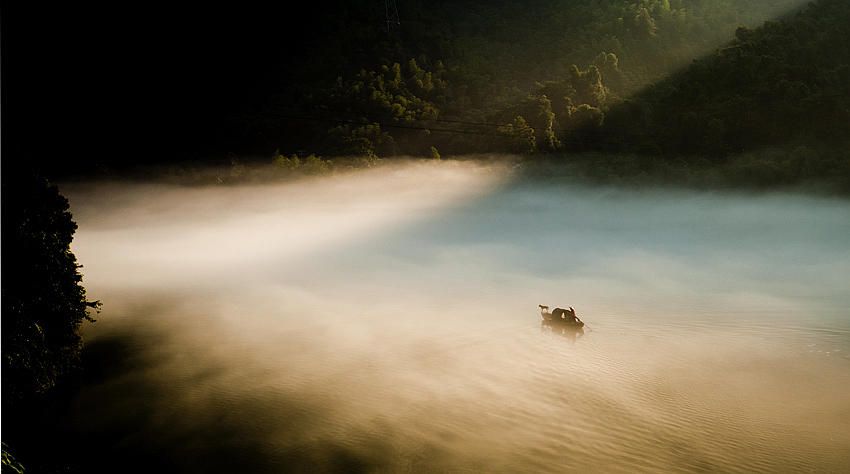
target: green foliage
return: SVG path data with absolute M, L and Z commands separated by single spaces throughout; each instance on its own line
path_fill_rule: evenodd
M 2 444 L 2 473 L 7 474 L 23 474 L 25 471 L 24 467 L 18 462 L 15 459 L 8 451 L 8 447 L 4 441 Z
M 605 89 L 616 94 L 620 94 L 624 90 L 625 82 L 625 75 L 619 67 L 619 60 L 614 53 L 610 53 L 600 52 L 598 56 L 594 59 L 593 64 L 599 72 L 601 81 L 605 84 Z
M 322 175 L 330 173 L 333 169 L 333 162 L 329 160 L 323 160 L 321 157 L 311 154 L 302 161 L 297 155 L 293 155 L 289 158 L 281 155 L 279 150 L 276 150 L 272 158 L 274 170 L 280 173 L 304 175 Z
M 70 213 L 68 201 L 47 180 L 32 173 L 7 170 L 4 174 L 3 194 L 4 244 L 9 251 L 4 253 L 4 274 L 2 293 L 2 310 L 3 400 L 7 403 L 48 390 L 78 367 L 80 351 L 83 343 L 79 330 L 83 320 L 94 321 L 88 314 L 88 308 L 98 309 L 100 302 L 87 302 L 78 263 L 70 247 L 77 226 Z
M 496 115 L 496 120 L 505 122 L 507 117 L 518 116 L 529 117 L 529 124 L 535 131 L 536 148 L 545 151 L 557 151 L 562 149 L 565 141 L 570 148 L 581 140 L 581 134 L 595 131 L 603 122 L 608 105 L 609 97 L 614 97 L 603 84 L 601 72 L 596 66 L 591 65 L 584 71 L 579 71 L 575 65 L 571 68 L 568 76 L 560 81 L 551 81 L 538 86 L 524 101 L 508 108 Z M 611 69 L 616 70 L 617 56 L 601 53 L 599 59 Z
M 537 150 L 536 143 L 535 132 L 533 128 L 529 126 L 522 116 L 517 116 L 511 123 L 499 128 L 499 132 L 503 134 L 503 147 L 508 150 L 514 153 L 524 154 L 531 153 Z
M 798 6 L 795 0 L 757 3 L 725 0 L 621 0 L 566 2 L 547 0 L 476 2 L 472 0 L 411 1 L 406 4 L 403 27 L 391 36 L 378 38 L 345 19 L 338 24 L 345 38 L 333 38 L 312 50 L 305 66 L 310 78 L 280 95 L 314 113 L 307 118 L 312 126 L 288 124 L 279 133 L 302 140 L 295 150 L 309 149 L 328 156 L 394 157 L 407 155 L 429 157 L 433 148 L 450 155 L 489 152 L 537 153 L 592 152 L 644 155 L 677 163 L 682 160 L 725 167 L 744 154 L 779 145 L 790 151 L 800 146 L 814 151 L 820 161 L 832 159 L 826 149 L 842 149 L 850 140 L 850 65 L 846 24 L 850 24 L 845 0 L 819 0 L 793 18 L 764 22 Z M 754 176 L 766 176 L 773 165 L 786 169 L 772 161 L 770 165 L 749 163 Z
M 428 123 L 439 117 L 439 110 L 436 104 L 444 99 L 445 82 L 439 77 L 441 71 L 429 72 L 419 67 L 416 61 L 411 58 L 403 70 L 399 63 L 381 66 L 377 71 L 362 70 L 348 81 L 339 76 L 333 86 L 317 95 L 319 103 L 333 111 L 334 121 L 349 122 L 330 130 L 332 147 L 327 150 L 332 155 L 349 156 L 354 155 L 379 156 L 394 156 L 401 151 L 410 152 L 412 148 L 420 148 L 421 130 L 427 129 Z M 392 129 L 392 134 L 381 129 Z
M 545 123 L 538 123 L 533 113 L 508 110 L 531 96 L 547 96 L 556 115 L 554 130 L 588 126 L 569 122 L 570 109 L 586 104 L 603 116 L 617 95 L 623 98 L 729 39 L 738 26 L 760 21 L 794 1 L 782 0 L 767 5 L 717 0 L 610 0 L 606 2 L 560 2 L 540 0 L 519 3 L 502 0 L 481 3 L 470 0 L 438 0 L 430 2 L 412 1 L 405 4 L 404 26 L 393 35 L 376 40 L 367 23 L 359 24 L 346 14 L 351 7 L 329 8 L 326 20 L 341 33 L 314 43 L 299 74 L 305 78 L 280 94 L 284 99 L 314 112 L 310 128 L 302 122 L 290 123 L 275 133 L 300 142 L 295 149 L 313 149 L 330 156 L 370 153 L 386 157 L 401 155 L 427 156 L 432 145 L 451 154 L 475 153 L 493 146 L 489 141 L 469 132 L 468 123 L 481 123 L 500 115 L 493 125 L 504 126 L 521 114 L 536 131 L 538 148 L 556 151 L 560 132 L 550 133 Z M 385 147 L 356 129 L 362 124 L 378 124 L 393 142 Z M 558 96 L 538 90 L 534 84 L 569 81 L 575 90 Z M 332 142 L 325 147 L 324 139 L 329 129 L 336 128 Z M 572 102 L 564 105 L 562 97 L 570 96 Z M 291 109 L 272 113 L 291 114 Z
M 787 21 L 769 21 L 757 29 L 738 28 L 732 41 L 704 60 L 693 63 L 689 68 L 639 95 L 651 112 L 630 123 L 616 122 L 604 130 L 611 134 L 626 134 L 624 127 L 638 128 L 651 137 L 658 149 L 667 154 L 705 154 L 723 161 L 728 155 L 780 144 L 842 147 L 850 142 L 850 91 L 844 78 L 850 65 L 850 41 L 846 25 L 850 23 L 850 5 L 840 0 L 822 0 Z
M 334 146 L 328 151 L 335 156 L 355 156 L 376 157 L 379 153 L 383 155 L 394 155 L 396 150 L 395 140 L 387 133 L 381 130 L 380 124 L 376 123 L 358 126 L 344 125 L 332 129 L 328 132 L 329 140 Z
M 310 154 L 305 160 L 301 168 L 305 173 L 313 175 L 318 175 L 325 174 L 331 170 L 332 162 L 324 160 L 314 154 Z
M 295 154 L 290 158 L 281 155 L 279 150 L 276 150 L 272 158 L 272 162 L 276 169 L 283 170 L 291 170 L 298 169 L 301 163 L 299 158 Z
M 452 51 L 452 58 L 464 65 L 474 65 L 476 74 L 493 77 L 500 84 L 517 84 L 525 90 L 535 82 L 549 80 L 566 75 L 573 64 L 583 69 L 592 64 L 601 51 L 614 54 L 622 61 L 623 81 L 617 93 L 630 93 L 713 49 L 720 43 L 728 39 L 738 26 L 757 23 L 798 4 L 793 0 L 785 0 L 767 3 L 733 2 L 721 0 L 645 0 L 638 2 L 623 0 L 576 2 L 559 2 L 548 0 L 533 0 L 520 3 L 505 1 L 478 2 L 445 0 L 433 6 L 429 16 L 433 24 L 442 25 L 446 36 L 452 34 L 453 46 L 440 49 Z
M 555 150 L 560 146 L 553 130 L 556 115 L 553 111 L 552 102 L 544 95 L 529 95 L 524 101 L 499 113 L 496 117 L 497 122 L 509 122 L 500 130 L 509 135 L 510 150 L 515 153 L 521 153 L 523 149 L 529 152 L 539 149 L 544 150 Z M 507 117 L 513 117 L 512 121 Z

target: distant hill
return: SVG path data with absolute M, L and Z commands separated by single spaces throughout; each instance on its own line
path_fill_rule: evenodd
M 844 147 L 850 142 L 850 2 L 843 0 L 820 0 L 789 19 L 767 22 L 755 29 L 740 26 L 731 41 L 706 58 L 696 61 L 685 70 L 632 97 L 609 111 L 602 132 L 626 137 L 620 150 L 652 150 L 665 153 L 700 154 L 722 160 L 729 155 L 777 146 Z
M 850 2 L 843 0 L 819 0 L 791 17 L 780 21 L 769 21 L 754 29 L 739 27 L 731 41 L 711 55 L 695 62 L 684 70 L 641 92 L 612 105 L 606 110 L 603 124 L 568 136 L 567 144 L 575 151 L 593 150 L 619 154 L 619 158 L 610 162 L 596 160 L 591 175 L 654 176 L 667 181 L 711 181 L 715 185 L 745 187 L 825 186 L 832 191 L 850 194 L 850 27 Z

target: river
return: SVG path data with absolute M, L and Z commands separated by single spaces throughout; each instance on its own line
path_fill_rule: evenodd
M 74 428 L 93 448 L 82 455 L 92 470 L 279 473 L 423 473 L 430 472 L 549 473 L 846 472 L 850 451 L 850 201 L 800 195 L 637 190 L 538 183 L 496 166 L 445 161 L 380 168 L 337 176 L 245 185 L 189 186 L 156 181 L 67 183 L 61 188 L 79 225 L 72 248 L 83 267 L 88 296 L 105 304 L 97 322 L 85 325 L 86 384 L 75 409 Z M 566 337 L 541 324 L 540 305 L 574 309 L 586 325 L 582 334 Z

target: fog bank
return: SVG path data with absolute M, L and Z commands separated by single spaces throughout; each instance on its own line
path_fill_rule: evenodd
M 543 185 L 514 178 L 504 169 L 441 161 L 296 182 L 251 186 L 185 187 L 152 183 L 101 183 L 63 187 L 80 227 L 72 248 L 82 264 L 89 298 L 105 302 L 98 322 L 87 326 L 89 376 L 76 420 L 81 435 L 103 447 L 89 459 L 93 467 L 140 455 L 156 460 L 165 471 L 200 472 L 223 468 L 245 472 L 705 472 L 840 472 L 850 461 L 850 323 L 846 315 L 850 274 L 850 205 L 846 201 L 788 195 L 740 196 Z M 541 327 L 538 304 L 575 308 L 588 327 L 575 342 Z

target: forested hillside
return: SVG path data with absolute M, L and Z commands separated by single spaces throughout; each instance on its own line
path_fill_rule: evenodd
M 423 155 L 433 146 L 445 154 L 524 150 L 522 124 L 514 124 L 517 109 L 525 110 L 524 120 L 539 139 L 535 149 L 552 151 L 560 145 L 545 136 L 584 125 L 586 115 L 592 120 L 620 98 L 629 96 L 712 51 L 732 38 L 738 26 L 758 24 L 794 10 L 795 1 L 766 3 L 718 0 L 646 0 L 637 4 L 621 0 L 574 2 L 535 0 L 530 2 L 414 1 L 397 2 L 402 23 L 389 35 L 368 21 L 368 1 L 339 12 L 337 41 L 323 41 L 304 56 L 299 68 L 300 81 L 282 80 L 278 95 L 264 105 L 262 118 L 242 117 L 244 129 L 259 128 L 247 141 L 259 146 L 258 138 L 269 138 L 294 127 L 300 132 L 279 137 L 287 142 L 261 145 L 268 148 L 299 148 L 330 155 L 362 151 L 364 145 L 380 156 Z M 556 117 L 550 122 L 542 94 L 552 101 Z
M 15 72 L 33 79 L 16 121 L 21 133 L 8 134 L 19 148 L 66 171 L 118 168 L 142 163 L 195 161 L 209 163 L 285 160 L 313 155 L 322 163 L 348 156 L 374 158 L 460 156 L 488 153 L 519 153 L 528 160 L 588 164 L 605 174 L 628 161 L 630 172 L 652 174 L 667 166 L 726 166 L 732 163 L 784 168 L 786 177 L 846 174 L 850 60 L 847 0 L 821 0 L 804 6 L 797 0 L 765 2 L 746 0 L 532 0 L 526 2 L 454 0 L 397 0 L 399 23 L 387 28 L 385 2 L 375 0 L 339 1 L 281 11 L 249 8 L 200 14 L 188 8 L 172 10 L 164 18 L 151 11 L 133 17 L 134 21 L 106 28 L 107 36 L 83 29 L 98 40 L 116 37 L 123 53 L 105 59 L 77 54 L 83 45 L 70 41 L 64 58 L 76 58 L 84 68 L 33 59 Z M 60 45 L 71 36 L 49 37 L 45 52 Z M 608 158 L 583 159 L 585 153 L 607 154 Z
M 643 144 L 668 152 L 697 152 L 720 156 L 735 152 L 801 140 L 808 145 L 838 141 L 846 144 L 850 127 L 850 6 L 847 1 L 823 0 L 790 20 L 779 22 L 770 21 L 755 29 L 740 26 L 731 41 L 714 54 L 661 82 L 654 87 L 630 98 L 615 112 L 624 116 L 614 119 L 613 113 L 605 130 L 612 133 L 629 130 L 654 138 Z M 643 109 L 651 110 L 651 114 L 641 113 Z
M 769 21 L 756 28 L 739 27 L 732 40 L 711 55 L 649 88 L 614 104 L 607 110 L 604 124 L 593 130 L 596 150 L 637 153 L 644 156 L 642 168 L 647 171 L 657 170 L 659 163 L 700 166 L 721 174 L 723 180 L 742 185 L 790 185 L 826 179 L 845 191 L 850 191 L 850 25 L 850 2 L 839 0 L 822 0 L 784 21 Z

